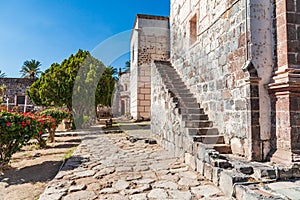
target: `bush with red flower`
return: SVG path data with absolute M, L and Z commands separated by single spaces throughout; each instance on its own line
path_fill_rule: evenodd
M 56 120 L 50 116 L 45 116 L 28 113 L 22 114 L 24 113 L 10 112 L 2 109 L 0 112 L 0 166 L 8 163 L 12 155 L 21 149 L 22 146 L 28 144 L 29 140 L 34 138 L 37 139 L 40 146 L 46 146 L 46 141 L 42 138 L 42 134 L 54 127 L 56 127 Z
M 51 126 L 47 128 L 49 134 L 48 138 L 49 142 L 54 142 L 55 131 L 59 124 L 66 118 L 70 118 L 70 114 L 64 110 L 63 109 L 55 108 L 50 108 L 45 110 L 40 113 L 38 113 L 42 116 L 47 117 L 51 119 L 52 118 L 51 124 L 50 124 Z

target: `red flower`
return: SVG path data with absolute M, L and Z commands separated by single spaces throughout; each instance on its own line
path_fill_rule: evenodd
M 26 127 L 26 123 L 23 121 L 20 123 L 22 124 L 22 128 Z
M 11 122 L 7 122 L 6 125 L 8 128 L 12 123 Z
M 42 135 L 43 133 L 43 131 L 39 131 L 39 135 Z

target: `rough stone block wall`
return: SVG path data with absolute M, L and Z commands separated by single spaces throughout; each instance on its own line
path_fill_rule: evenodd
M 141 118 L 150 118 L 151 97 L 151 62 L 154 60 L 164 60 L 168 59 L 170 54 L 169 23 L 169 19 L 166 17 L 155 16 L 141 15 L 137 15 L 136 21 L 131 40 L 131 92 L 133 92 L 131 95 L 131 113 L 134 119 Z
M 253 120 L 259 120 L 261 127 L 259 134 L 261 134 L 259 146 L 263 149 L 263 158 L 266 158 L 270 148 L 270 102 L 268 92 L 264 85 L 269 82 L 272 72 L 273 63 L 272 52 L 272 22 L 271 18 L 272 12 L 272 6 L 271 2 L 248 0 L 248 12 L 247 25 L 245 14 L 246 11 L 245 0 L 228 1 L 222 0 L 217 1 L 195 0 L 171 0 L 171 14 L 170 18 L 171 34 L 171 61 L 174 66 L 206 112 L 209 116 L 209 118 L 225 137 L 226 143 L 231 144 L 233 148 L 234 153 L 243 156 L 250 157 L 249 146 L 253 145 L 249 140 L 251 133 L 251 126 Z M 259 116 L 255 119 L 253 119 L 249 113 L 256 105 L 250 105 L 251 88 L 247 81 L 249 77 L 242 69 L 247 59 L 252 61 L 256 69 L 261 80 L 259 84 L 258 91 L 260 98 L 258 102 L 260 109 Z M 197 37 L 196 41 L 191 43 L 191 19 L 196 16 L 197 20 Z M 248 56 L 246 56 L 246 48 L 248 48 Z M 246 24 L 248 28 L 246 33 Z
M 270 93 L 272 97 L 272 133 L 274 138 L 274 146 L 276 146 L 276 150 L 272 156 L 271 161 L 277 164 L 281 164 L 289 166 L 300 162 L 300 142 L 299 138 L 300 130 L 299 122 L 300 114 L 299 106 L 300 98 L 300 47 L 300 0 L 275 0 L 276 6 L 274 10 L 275 16 L 274 21 L 274 25 L 276 32 L 276 38 L 275 36 L 276 46 L 275 53 L 277 56 L 276 62 L 277 64 L 274 69 L 274 75 L 270 84 L 269 85 Z
M 25 96 L 26 94 L 26 90 L 32 85 L 34 81 L 33 79 L 23 78 L 0 78 L 0 85 L 6 85 L 6 93 L 5 95 L 8 99 L 9 97 L 9 109 L 11 109 L 14 107 L 12 106 L 17 106 L 16 101 L 17 96 Z M 32 102 L 28 97 L 27 101 L 27 105 L 30 106 L 31 104 L 31 109 L 33 108 L 33 104 Z M 2 102 L 5 103 L 7 102 Z
M 151 133 L 155 135 L 159 143 L 166 149 L 170 150 L 170 152 L 174 152 L 174 155 L 183 159 L 185 154 L 190 146 L 190 139 L 186 135 L 182 121 L 180 116 L 176 107 L 176 103 L 173 102 L 171 95 L 166 88 L 160 75 L 156 68 L 152 65 L 151 71 L 152 75 L 151 88 L 151 103 L 152 101 L 151 110 Z

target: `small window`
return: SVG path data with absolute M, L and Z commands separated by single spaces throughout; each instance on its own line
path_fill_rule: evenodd
M 25 104 L 25 96 L 17 96 L 17 105 L 24 104 Z
M 190 44 L 194 44 L 197 40 L 197 15 L 194 15 L 190 21 Z
M 124 84 L 124 91 L 127 91 L 127 84 Z
M 132 61 L 134 61 L 135 55 L 134 46 L 132 46 Z

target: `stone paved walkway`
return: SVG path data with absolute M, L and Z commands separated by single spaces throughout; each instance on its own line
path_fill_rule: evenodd
M 187 167 L 187 165 L 174 158 L 171 153 L 164 150 L 157 144 L 147 144 L 143 139 L 132 143 L 127 139 L 125 134 L 112 134 L 108 135 L 100 134 L 89 135 L 84 137 L 82 142 L 75 152 L 55 178 L 48 186 L 40 198 L 42 200 L 53 200 L 57 199 L 68 200 L 110 199 L 122 200 L 123 199 L 140 200 L 147 199 L 176 199 L 180 200 L 191 199 L 223 200 L 228 199 L 224 197 L 220 190 L 211 183 L 205 180 Z

